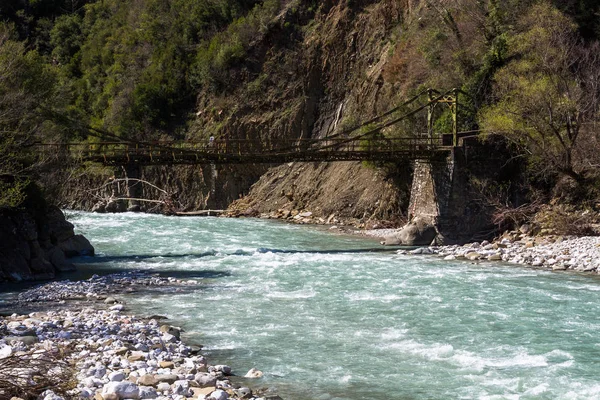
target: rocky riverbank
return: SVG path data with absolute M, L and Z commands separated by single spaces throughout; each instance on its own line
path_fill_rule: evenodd
M 39 303 L 58 302 L 63 306 L 51 311 L 13 314 L 0 320 L 0 377 L 0 397 L 9 399 L 14 396 L 47 400 L 76 399 L 112 400 L 129 399 L 158 399 L 169 400 L 202 399 L 218 400 L 233 399 L 279 399 L 277 395 L 254 391 L 242 382 L 262 377 L 262 373 L 254 369 L 236 380 L 241 383 L 234 384 L 232 368 L 226 365 L 211 365 L 200 353 L 202 347 L 184 344 L 181 339 L 181 329 L 163 322 L 164 317 L 154 316 L 143 318 L 124 313 L 126 306 L 118 295 L 113 296 L 109 293 L 132 291 L 144 287 L 190 288 L 198 284 L 194 280 L 185 281 L 140 273 L 125 273 L 101 277 L 95 276 L 87 281 L 49 283 L 19 294 L 17 307 Z M 70 304 L 69 300 L 79 301 Z
M 58 272 L 74 271 L 75 267 L 69 260 L 71 257 L 94 254 L 94 248 L 84 236 L 75 234 L 73 225 L 66 220 L 64 215 L 58 207 L 48 207 L 43 200 L 39 200 L 39 205 L 10 209 L 0 209 L 0 282 L 5 281 L 40 280 L 54 278 Z
M 402 254 L 425 255 L 434 255 L 449 260 L 490 261 L 498 261 L 558 271 L 570 270 L 580 272 L 600 273 L 600 236 L 584 236 L 580 237 L 551 235 L 545 236 L 530 236 L 529 234 L 517 231 L 506 233 L 492 242 L 487 241 L 470 243 L 463 245 L 435 246 L 422 247 L 412 250 L 398 250 Z M 363 231 L 365 235 L 382 238 L 389 237 L 396 230 L 371 230 Z

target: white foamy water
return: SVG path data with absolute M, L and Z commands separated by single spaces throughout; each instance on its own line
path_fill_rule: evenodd
M 205 218 L 181 218 L 132 214 L 103 215 L 68 213 L 78 232 L 85 234 L 96 246 L 98 258 L 81 260 L 81 269 L 98 272 L 119 269 L 140 269 L 201 280 L 200 288 L 194 292 L 144 293 L 127 301 L 132 311 L 142 314 L 164 314 L 186 329 L 187 341 L 204 344 L 213 363 L 229 363 L 240 376 L 255 366 L 266 374 L 256 385 L 276 388 L 284 399 L 358 400 L 479 398 L 484 399 L 600 399 L 600 345 L 596 344 L 600 325 L 600 281 L 590 277 L 529 270 L 511 265 L 475 264 L 424 257 L 410 257 L 382 251 L 375 240 L 337 236 L 318 228 L 286 225 L 272 221 Z

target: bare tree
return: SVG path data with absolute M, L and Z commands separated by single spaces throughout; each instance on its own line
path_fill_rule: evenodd
M 532 7 L 531 11 L 520 20 L 517 31 L 510 41 L 511 52 L 509 56 L 511 61 L 495 75 L 495 103 L 481 112 L 481 124 L 485 131 L 502 135 L 528 153 L 539 174 L 556 172 L 570 177 L 579 182 L 582 178 L 581 163 L 574 160 L 573 155 L 584 125 L 598 121 L 600 77 L 600 60 L 597 54 L 598 44 L 585 45 L 577 33 L 577 28 L 571 20 L 550 4 L 542 3 Z

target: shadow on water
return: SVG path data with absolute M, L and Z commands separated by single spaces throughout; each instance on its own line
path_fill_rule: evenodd
M 221 271 L 198 269 L 175 269 L 145 268 L 141 265 L 137 268 L 125 268 L 119 263 L 132 263 L 148 261 L 156 261 L 156 265 L 166 259 L 189 259 L 211 257 L 242 256 L 252 256 L 256 254 L 265 254 L 269 253 L 280 254 L 349 254 L 372 253 L 393 253 L 400 248 L 407 249 L 407 247 L 391 247 L 348 249 L 314 250 L 304 250 L 261 248 L 251 251 L 239 250 L 231 252 L 209 251 L 200 253 L 178 254 L 162 254 L 158 255 L 144 254 L 122 255 L 117 256 L 105 255 L 98 255 L 91 257 L 78 257 L 71 260 L 77 267 L 77 271 L 58 273 L 54 279 L 43 281 L 35 281 L 12 283 L 4 283 L 0 285 L 0 293 L 20 292 L 35 286 L 49 282 L 65 280 L 78 281 L 90 279 L 94 275 L 102 276 L 129 271 L 144 271 L 164 277 L 172 277 L 180 279 L 217 279 L 229 277 L 231 273 L 227 271 Z
M 231 276 L 231 273 L 227 271 L 219 271 L 200 269 L 188 269 L 182 270 L 151 268 L 124 268 L 118 264 L 105 264 L 109 261 L 100 257 L 95 257 L 83 262 L 79 259 L 74 260 L 78 270 L 68 273 L 62 273 L 57 276 L 55 280 L 62 280 L 67 279 L 76 281 L 89 279 L 94 275 L 102 276 L 131 271 L 145 272 L 153 274 L 157 274 L 162 277 L 171 277 L 181 279 L 191 279 L 195 278 L 206 279 L 217 279 Z
M 393 247 L 389 247 L 381 248 L 371 248 L 349 249 L 345 249 L 339 250 L 335 249 L 331 250 L 291 250 L 279 249 L 261 248 L 257 249 L 257 253 L 296 254 L 351 254 L 374 253 L 392 253 L 400 249 L 407 249 L 407 247 Z
M 383 248 L 338 249 L 324 250 L 305 250 L 283 249 L 259 248 L 254 251 L 239 250 L 231 252 L 209 251 L 201 253 L 173 254 L 169 253 L 165 254 L 139 254 L 112 256 L 108 255 L 99 255 L 92 257 L 82 257 L 73 260 L 77 264 L 95 264 L 121 262 L 130 262 L 152 260 L 160 261 L 166 259 L 190 259 L 210 257 L 243 256 L 252 256 L 258 253 L 259 254 L 273 253 L 278 254 L 349 254 L 372 253 L 392 253 L 399 249 L 407 249 L 407 247 L 387 247 Z
M 58 273 L 54 279 L 34 281 L 16 282 L 9 282 L 0 284 L 0 294 L 4 293 L 19 292 L 24 291 L 30 288 L 41 285 L 46 283 L 66 280 L 73 281 L 81 281 L 90 279 L 93 275 L 103 276 L 120 273 L 136 271 L 139 272 L 147 272 L 153 274 L 157 274 L 162 277 L 172 277 L 183 280 L 188 279 L 217 279 L 229 277 L 232 273 L 225 271 L 218 271 L 198 269 L 178 270 L 132 268 L 123 268 L 116 265 L 106 265 L 101 257 L 95 258 L 90 257 L 83 263 L 81 262 L 82 258 L 73 259 L 74 264 L 78 267 L 76 271 Z
M 0 285 L 0 293 L 19 291 L 47 282 L 65 280 L 79 281 L 88 279 L 95 275 L 103 276 L 132 270 L 132 268 L 124 268 L 118 263 L 132 263 L 153 260 L 157 263 L 165 259 L 189 259 L 209 257 L 242 256 L 252 256 L 256 254 L 265 254 L 269 253 L 280 254 L 349 254 L 372 253 L 393 253 L 399 249 L 411 249 L 415 247 L 396 247 L 390 246 L 388 247 L 348 249 L 314 250 L 276 249 L 268 248 L 259 248 L 254 251 L 239 250 L 231 252 L 210 251 L 199 253 L 177 254 L 140 254 L 112 256 L 108 255 L 98 255 L 91 257 L 78 257 L 70 260 L 77 266 L 77 271 L 58 273 L 54 280 L 12 283 L 5 283 Z M 231 272 L 208 270 L 181 270 L 146 268 L 141 267 L 134 270 L 145 271 L 158 274 L 163 277 L 173 277 L 181 279 L 191 278 L 217 279 L 230 276 Z

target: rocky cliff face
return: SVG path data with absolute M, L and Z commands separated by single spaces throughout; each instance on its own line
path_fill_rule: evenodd
M 57 272 L 72 271 L 75 267 L 67 258 L 82 255 L 94 255 L 94 249 L 87 239 L 81 235 L 74 235 L 73 225 L 67 221 L 61 210 L 55 207 L 43 207 L 43 210 L 27 208 L 17 209 L 0 209 L 0 281 L 16 281 L 50 279 L 54 277 Z
M 403 98 L 393 85 L 384 80 L 384 70 L 406 9 L 399 1 L 322 1 L 316 12 L 308 11 L 308 6 L 300 2 L 289 2 L 265 32 L 253 42 L 246 58 L 226 71 L 229 83 L 216 93 L 209 90 L 198 92 L 196 113 L 190 123 L 187 140 L 206 140 L 210 137 L 268 141 L 274 139 L 322 138 L 358 124 L 387 110 Z M 305 209 L 325 218 L 334 213 L 338 216 L 360 220 L 373 219 L 390 219 L 394 216 L 405 215 L 410 184 L 410 168 L 405 164 L 384 169 L 358 163 L 294 163 L 280 166 L 182 166 L 144 167 L 139 174 L 141 178 L 173 195 L 173 201 L 181 211 L 186 211 L 206 208 L 223 209 L 240 198 L 260 212 L 276 212 L 281 209 Z M 94 205 L 110 198 L 126 196 L 125 184 L 111 185 L 92 195 L 84 189 L 104 186 L 101 178 L 90 182 L 80 178 L 64 187 L 60 195 L 61 205 L 74 208 L 92 209 Z M 157 200 L 163 197 L 161 190 L 145 185 L 138 194 L 142 198 Z M 140 203 L 142 211 L 157 210 L 156 203 Z M 125 211 L 128 205 L 122 203 L 118 208 L 108 207 L 106 211 Z M 122 178 L 124 170 L 117 169 L 114 176 Z M 289 202 L 285 194 L 293 190 L 294 194 Z
M 226 98 L 200 93 L 198 116 L 193 126 L 196 131 L 212 131 L 216 125 L 228 135 L 235 137 L 250 137 L 323 138 L 358 124 L 387 110 L 402 98 L 391 83 L 384 81 L 384 70 L 406 9 L 399 1 L 362 1 L 349 2 L 325 1 L 311 21 L 301 20 L 289 10 L 280 14 L 280 20 L 253 50 L 260 65 L 242 65 L 238 67 L 239 74 L 248 80 L 241 80 Z M 271 168 L 244 195 L 241 208 L 247 205 L 261 213 L 275 213 L 288 210 L 310 211 L 315 216 L 327 219 L 332 215 L 364 221 L 371 219 L 391 219 L 405 215 L 410 184 L 410 169 L 407 164 L 389 166 L 383 169 L 371 165 L 348 163 L 293 163 Z M 285 41 L 279 40 L 290 24 L 299 26 L 293 40 Z M 260 74 L 251 73 L 256 68 L 260 68 Z

